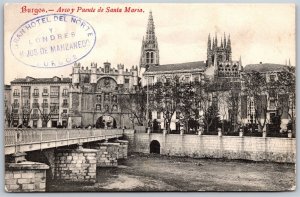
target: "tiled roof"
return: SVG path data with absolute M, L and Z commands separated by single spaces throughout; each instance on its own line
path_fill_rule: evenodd
M 277 64 L 267 63 L 263 63 L 261 64 L 250 64 L 244 67 L 244 71 L 247 72 L 255 71 L 260 72 L 264 72 L 281 71 L 285 71 L 289 68 L 288 67 L 287 65 Z
M 189 70 L 193 70 L 200 69 L 205 70 L 206 65 L 205 61 L 199 61 L 195 62 L 189 62 L 185 63 L 169 64 L 162 65 L 152 66 L 154 65 L 149 66 L 149 67 L 146 73 L 149 72 L 156 72 L 173 71 L 178 71 Z
M 47 78 L 39 78 L 28 77 L 24 78 L 18 78 L 10 82 L 13 83 L 71 83 L 72 81 L 72 79 L 70 78 L 61 78 L 57 77 Z

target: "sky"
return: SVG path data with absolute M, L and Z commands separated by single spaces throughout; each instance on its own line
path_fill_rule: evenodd
M 124 64 L 126 69 L 138 64 L 140 59 L 142 39 L 146 32 L 147 23 L 150 9 L 153 14 L 156 35 L 158 40 L 160 60 L 160 64 L 180 63 L 206 60 L 207 40 L 208 34 L 217 35 L 219 42 L 224 33 L 230 35 L 232 46 L 232 59 L 237 61 L 241 57 L 243 65 L 259 63 L 274 63 L 283 64 L 290 59 L 291 64 L 295 66 L 295 8 L 293 4 L 112 4 L 100 4 L 26 4 L 6 5 L 5 10 L 4 23 L 5 85 L 16 78 L 22 78 L 27 76 L 36 77 L 46 77 L 61 76 L 68 77 L 72 72 L 72 65 L 56 68 L 38 68 L 29 66 L 17 60 L 10 50 L 10 39 L 20 25 L 31 19 L 45 14 L 34 15 L 30 13 L 21 13 L 21 7 L 25 5 L 29 8 L 43 8 L 56 10 L 60 7 L 77 9 L 78 6 L 86 8 L 97 8 L 102 7 L 105 11 L 107 7 L 124 9 L 125 6 L 142 9 L 144 12 L 132 13 L 105 13 L 88 13 L 76 12 L 72 14 L 81 18 L 89 23 L 94 29 L 96 33 L 96 44 L 84 58 L 79 61 L 84 67 L 90 66 L 91 62 L 97 62 L 99 68 L 106 61 L 110 62 L 115 69 L 119 63 Z

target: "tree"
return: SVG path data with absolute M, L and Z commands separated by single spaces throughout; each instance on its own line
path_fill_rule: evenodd
M 37 106 L 38 110 L 39 110 L 41 117 L 40 115 L 42 122 L 42 127 L 47 127 L 47 125 L 49 121 L 54 114 L 57 114 L 58 109 L 58 105 L 55 104 L 54 106 L 50 106 L 50 111 L 48 111 L 48 103 L 42 103 L 42 105 L 41 107 L 38 103 Z
M 282 96 L 282 102 L 278 102 L 278 107 L 283 110 L 283 113 L 287 113 L 291 122 L 293 134 L 295 135 L 296 123 L 295 111 L 296 99 L 296 90 L 295 92 L 296 84 L 295 71 L 295 67 L 294 67 L 288 66 L 290 67 L 286 67 L 286 70 L 278 73 L 277 76 L 278 78 L 276 86 L 279 90 L 278 91 Z M 289 103 L 285 104 L 283 104 L 287 102 Z
M 6 126 L 9 127 L 11 127 L 11 125 L 13 121 L 13 106 L 6 106 L 5 111 L 5 121 L 7 122 Z
M 244 87 L 245 87 L 243 90 L 245 95 L 247 95 L 249 99 L 253 99 L 254 105 L 254 117 L 258 124 L 258 128 L 259 132 L 265 131 L 265 128 L 267 120 L 267 82 L 265 74 L 259 72 L 253 71 L 252 72 L 244 73 L 243 77 Z
M 180 120 L 181 125 L 183 125 L 185 129 L 185 130 L 188 134 L 190 129 L 194 130 L 195 133 L 197 129 L 199 125 L 199 124 L 196 120 L 200 119 L 199 118 L 199 105 L 198 98 L 200 98 L 196 88 L 196 84 L 191 82 L 187 82 L 189 83 L 180 83 L 179 86 L 179 98 L 180 102 L 178 107 L 176 107 L 180 110 L 182 117 Z
M 134 92 L 127 94 L 122 94 L 120 97 L 120 103 L 119 101 L 120 108 L 123 113 L 126 112 L 132 115 L 132 117 L 131 119 L 133 123 L 136 119 L 139 126 L 146 125 L 146 111 L 147 97 L 146 92 L 144 88 L 139 88 Z
M 209 133 L 212 129 L 216 130 L 216 129 L 220 124 L 220 119 L 218 110 L 217 105 L 213 104 L 208 107 L 204 114 L 204 123 L 206 127 L 206 132 Z
M 22 125 L 26 126 L 27 127 L 30 120 L 30 116 L 32 109 L 31 107 L 30 109 L 30 105 L 26 103 L 26 104 L 21 107 L 21 113 L 22 121 Z
M 155 110 L 158 112 L 162 112 L 165 123 L 165 126 L 168 132 L 170 132 L 170 125 L 172 117 L 177 109 L 178 109 L 180 102 L 180 86 L 179 79 L 177 76 L 173 76 L 170 78 L 165 82 L 158 82 L 151 87 L 150 90 L 150 98 L 152 102 L 151 101 L 150 108 L 151 110 Z

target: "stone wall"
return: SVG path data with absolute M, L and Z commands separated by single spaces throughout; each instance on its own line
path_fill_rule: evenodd
M 115 142 L 119 143 L 118 159 L 127 159 L 128 153 L 128 146 L 129 142 L 125 140 L 118 140 Z
M 150 145 L 151 141 L 156 140 L 160 143 L 160 152 L 165 155 L 184 156 L 188 156 L 196 158 L 216 158 L 239 159 L 258 161 L 286 162 L 291 163 L 296 163 L 296 139 L 292 138 L 250 137 L 222 136 L 223 137 L 215 136 L 208 136 L 167 134 L 167 135 L 150 133 L 148 134 L 139 133 L 135 134 L 134 143 L 131 147 L 134 147 L 134 152 L 150 153 Z
M 55 163 L 54 178 L 57 180 L 67 182 L 77 182 L 96 183 L 96 162 L 97 150 L 91 149 L 77 149 L 73 150 L 67 149 L 63 149 L 55 151 Z
M 124 132 L 124 139 L 128 141 L 129 142 L 128 147 L 128 152 L 135 152 L 135 146 L 134 148 L 135 144 L 134 142 L 135 140 L 135 131 L 130 129 L 125 129 Z
M 46 184 L 46 170 L 49 168 L 48 165 L 41 163 L 25 161 L 26 162 L 18 163 L 10 163 L 6 164 L 5 177 L 5 190 L 8 192 L 45 192 Z
M 98 150 L 97 157 L 97 167 L 117 167 L 118 163 L 118 156 L 120 143 L 110 143 L 104 142 L 106 143 L 99 143 L 93 147 L 93 148 Z

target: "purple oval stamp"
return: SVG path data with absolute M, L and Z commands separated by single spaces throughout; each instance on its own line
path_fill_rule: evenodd
M 37 17 L 23 23 L 13 34 L 10 41 L 10 48 L 12 53 L 16 59 L 26 65 L 44 68 L 58 67 L 70 65 L 88 55 L 95 45 L 96 41 L 96 33 L 93 27 L 86 21 L 76 16 L 65 14 L 50 14 Z

